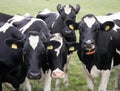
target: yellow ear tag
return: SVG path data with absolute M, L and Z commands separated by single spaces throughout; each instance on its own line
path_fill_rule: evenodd
M 47 46 L 48 51 L 49 50 L 52 50 L 54 48 L 52 47 L 54 46 L 51 45 Z
M 105 31 L 108 31 L 110 28 L 110 26 L 106 26 L 105 29 Z
M 74 51 L 75 50 L 74 46 L 73 46 L 69 48 L 69 51 Z
M 18 48 L 16 44 L 13 43 L 11 46 L 11 48 L 16 49 Z
M 74 26 L 71 24 L 70 23 L 69 28 L 72 30 L 74 30 Z

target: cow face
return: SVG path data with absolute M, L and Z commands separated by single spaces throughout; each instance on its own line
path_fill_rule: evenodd
M 32 31 L 28 33 L 27 36 L 24 46 L 25 63 L 26 62 L 28 66 L 28 72 L 27 77 L 30 79 L 40 79 L 41 78 L 41 74 L 40 71 L 43 61 L 44 59 L 45 61 L 44 55 L 45 57 L 45 48 L 40 36 L 38 33 L 39 32 Z
M 52 77 L 55 78 L 62 78 L 64 77 L 64 73 L 63 70 L 65 63 L 66 65 L 67 56 L 69 53 L 75 51 L 77 49 L 77 45 L 79 44 L 75 43 L 67 43 L 64 39 L 60 33 L 56 33 L 54 34 L 53 34 L 51 38 L 50 38 L 48 42 L 45 43 L 46 47 L 48 60 L 49 62 L 50 68 L 52 71 Z
M 80 10 L 80 6 L 78 5 L 76 5 L 76 10 L 73 6 L 69 5 L 66 5 L 62 7 L 61 4 L 58 4 L 57 6 L 57 10 L 60 14 L 61 18 L 64 20 L 68 19 L 73 20 L 75 21 L 76 17 L 76 15 L 79 11 Z
M 114 23 L 110 21 L 107 21 L 102 24 L 100 23 L 94 15 L 90 14 L 89 14 L 85 16 L 84 16 L 80 22 L 81 23 L 76 23 L 73 21 L 71 21 L 74 26 L 78 27 L 80 36 L 79 39 L 81 49 L 85 52 L 86 55 L 90 55 L 95 53 L 96 46 L 98 41 L 98 35 L 100 32 L 104 32 L 103 33 L 110 30 L 114 27 Z M 68 28 L 72 28 L 68 25 L 67 24 Z
M 90 14 L 85 16 L 84 16 L 81 21 L 79 25 L 80 35 L 80 39 L 81 47 L 85 52 L 86 55 L 90 55 L 95 53 L 95 49 L 96 49 L 97 42 L 99 42 L 98 39 L 98 34 L 102 31 L 103 32 L 111 30 L 113 28 L 114 24 L 113 22 L 108 21 L 102 24 L 100 23 L 94 15 Z

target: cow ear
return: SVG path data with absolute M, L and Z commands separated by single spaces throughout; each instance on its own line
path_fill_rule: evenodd
M 60 45 L 60 43 L 56 41 L 46 41 L 48 42 L 44 42 L 46 49 L 47 50 L 52 50 L 59 47 Z
M 104 23 L 101 25 L 102 30 L 107 31 L 111 30 L 114 26 L 114 22 L 110 21 L 108 21 Z
M 67 20 L 66 19 L 65 24 L 70 30 L 74 30 L 78 29 L 79 24 L 71 20 Z
M 57 10 L 60 14 L 62 10 L 63 9 L 61 5 L 62 4 L 58 4 L 57 6 Z
M 22 48 L 23 48 L 23 42 L 15 39 L 9 38 L 11 39 L 7 39 L 6 38 L 5 43 L 9 48 L 17 50 L 17 49 Z
M 75 42 L 69 42 L 68 41 L 67 46 L 69 52 L 73 52 L 77 50 L 78 50 L 79 46 L 79 43 Z
M 76 6 L 75 13 L 77 14 L 78 13 L 80 9 L 80 5 L 78 3 Z

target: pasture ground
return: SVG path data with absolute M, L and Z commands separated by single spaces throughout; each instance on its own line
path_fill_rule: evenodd
M 51 10 L 56 11 L 56 8 L 57 4 L 65 5 L 66 4 L 70 4 L 74 6 L 75 8 L 76 4 L 80 4 L 81 8 L 81 9 L 78 15 L 77 16 L 77 21 L 81 21 L 80 20 L 83 15 L 91 13 L 97 15 L 104 15 L 108 13 L 115 12 L 120 12 L 120 0 L 0 0 L 0 12 L 7 13 L 12 15 L 16 14 L 20 14 L 24 15 L 25 13 L 29 13 L 34 16 L 37 12 L 41 11 L 46 8 L 49 8 Z M 60 91 L 87 91 L 86 85 L 86 81 L 83 72 L 81 62 L 80 62 L 76 53 L 77 52 L 73 53 L 71 61 L 69 67 L 69 86 L 65 88 L 61 80 L 61 87 Z M 32 87 L 32 91 L 43 91 L 42 86 L 43 88 L 43 84 L 35 81 L 31 81 Z M 113 91 L 114 83 L 114 77 L 115 73 L 114 70 L 112 70 L 109 83 L 108 84 L 108 90 L 111 91 L 109 90 Z M 97 91 L 97 90 L 100 80 L 98 77 L 95 81 L 95 91 Z M 55 82 L 56 81 L 52 80 L 52 90 L 54 90 L 54 86 Z M 3 91 L 8 91 L 8 90 L 5 86 Z M 22 91 L 23 85 L 21 85 L 20 91 Z M 78 33 L 79 32 L 76 32 L 77 36 L 79 36 Z

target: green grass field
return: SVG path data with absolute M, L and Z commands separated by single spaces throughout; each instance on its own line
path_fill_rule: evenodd
M 115 12 L 119 12 L 120 10 L 120 0 L 32 0 L 32 2 L 29 2 L 29 0 L 0 0 L 0 12 L 7 13 L 12 15 L 16 14 L 20 14 L 24 15 L 25 13 L 29 13 L 34 16 L 37 12 L 41 11 L 45 8 L 49 8 L 51 10 L 56 11 L 56 8 L 57 4 L 61 4 L 63 5 L 68 4 L 72 4 L 70 5 L 76 6 L 76 4 L 80 4 L 81 8 L 81 9 L 78 15 L 77 16 L 77 21 L 81 21 L 80 20 L 83 15 L 91 13 L 97 15 L 105 15 L 106 13 Z M 63 83 L 61 81 L 61 87 L 60 91 L 87 91 L 86 85 L 86 81 L 84 76 L 82 68 L 81 63 L 78 58 L 76 53 L 77 52 L 73 53 L 71 61 L 69 67 L 69 85 L 68 87 L 64 87 Z M 42 82 L 39 83 L 35 81 L 31 81 L 32 85 L 32 91 L 43 91 L 43 86 Z M 110 80 L 108 86 L 108 90 L 112 90 L 114 86 L 114 70 L 112 70 Z M 99 84 L 100 78 L 97 78 L 95 81 L 95 91 L 97 91 L 98 86 Z M 54 90 L 54 86 L 55 82 L 56 81 L 52 80 L 52 90 Z M 2 91 L 10 91 L 4 87 L 4 90 Z M 24 87 L 21 85 L 20 91 L 22 91 L 22 87 Z M 78 33 L 79 32 L 76 32 L 77 36 L 79 36 Z

